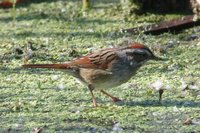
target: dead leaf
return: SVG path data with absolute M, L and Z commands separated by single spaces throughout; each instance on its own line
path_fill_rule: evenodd
M 34 133 L 41 133 L 42 131 L 42 129 L 40 128 L 34 128 Z
M 192 123 L 192 119 L 191 118 L 187 118 L 183 123 L 185 125 L 191 125 Z

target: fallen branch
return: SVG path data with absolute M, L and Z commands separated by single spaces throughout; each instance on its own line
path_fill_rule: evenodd
M 124 33 L 128 32 L 126 33 L 138 33 L 142 32 L 146 34 L 154 34 L 154 35 L 163 33 L 164 32 L 171 32 L 176 33 L 184 29 L 189 28 L 190 28 L 196 25 L 200 25 L 200 21 L 194 19 L 194 15 L 191 15 L 187 16 L 180 18 L 167 21 L 164 21 L 157 24 L 147 25 L 148 26 L 143 26 L 127 29 L 122 29 L 123 34 Z

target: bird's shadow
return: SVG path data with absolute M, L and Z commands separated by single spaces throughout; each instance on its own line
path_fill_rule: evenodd
M 121 106 L 128 106 L 135 107 L 133 106 L 150 107 L 175 107 L 173 106 L 182 107 L 187 107 L 196 108 L 200 108 L 200 101 L 191 100 L 185 99 L 176 99 L 178 100 L 172 99 L 164 99 L 160 102 L 156 99 L 157 100 L 147 99 L 146 100 L 136 101 L 126 101 L 126 100 L 119 102 L 115 103 L 116 105 Z M 50 71 L 47 69 L 41 71 L 38 69 L 34 70 L 24 69 L 21 67 L 16 68 L 0 67 L 0 73 L 5 76 L 8 75 L 13 74 L 11 73 L 21 74 L 21 73 L 25 72 L 29 74 L 33 74 L 37 73 L 42 74 L 51 74 L 55 73 L 54 71 Z M 99 99 L 98 98 L 98 102 L 102 103 L 106 102 L 103 100 L 103 101 Z M 2 88 L 7 88 L 4 86 L 0 86 L 0 90 Z M 22 71 L 23 69 L 23 72 Z
M 134 106 L 149 107 L 162 107 L 160 106 L 167 107 L 173 107 L 175 106 L 180 107 L 184 107 L 199 108 L 200 106 L 200 102 L 196 101 L 186 100 L 163 100 L 160 102 L 157 100 L 144 100 L 140 101 L 125 101 L 117 102 L 116 104 L 119 106 Z
M 22 67 L 13 68 L 5 67 L 0 67 L 0 73 L 6 76 L 6 75 L 15 74 L 20 74 L 24 72 L 26 72 L 28 74 L 37 74 L 35 73 L 40 74 L 51 74 L 60 73 L 57 71 L 49 71 L 49 69 L 41 69 L 43 70 L 39 69 L 26 69 Z

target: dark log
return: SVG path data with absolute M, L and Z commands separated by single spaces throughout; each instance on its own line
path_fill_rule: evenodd
M 124 33 L 126 32 L 131 33 L 135 34 L 133 33 L 138 33 L 142 32 L 146 34 L 154 34 L 152 35 L 160 34 L 166 32 L 178 33 L 179 32 L 184 29 L 189 28 L 190 28 L 196 25 L 200 25 L 200 21 L 198 20 L 194 20 L 194 15 L 188 15 L 190 16 L 186 16 L 181 18 L 175 19 L 168 21 L 164 21 L 157 24 L 155 24 L 144 26 L 138 27 L 127 29 L 122 29 L 123 34 Z
M 184 12 L 189 10 L 190 8 L 190 1 L 188 0 L 128 0 L 130 1 L 134 4 L 139 5 L 140 8 L 138 9 L 142 12 L 152 11 L 155 12 L 164 12 L 162 13 L 171 12 L 177 12 L 177 11 L 181 12 L 185 11 Z

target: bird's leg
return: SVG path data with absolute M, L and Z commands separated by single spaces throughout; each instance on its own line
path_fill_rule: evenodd
M 115 97 L 108 93 L 103 90 L 101 90 L 102 93 L 110 97 L 111 99 L 112 97 L 112 101 L 115 102 L 121 101 L 119 98 Z
M 93 106 L 96 107 L 97 107 L 96 99 L 93 93 L 94 87 L 92 85 L 88 85 L 88 87 L 92 96 Z

